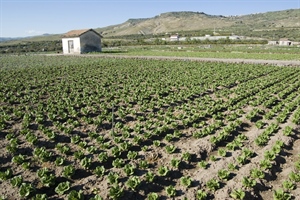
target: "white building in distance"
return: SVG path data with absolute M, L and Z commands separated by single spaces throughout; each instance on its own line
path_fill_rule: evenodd
M 68 32 L 63 36 L 62 41 L 63 53 L 66 54 L 79 54 L 93 52 L 101 52 L 101 40 L 102 36 L 94 30 L 92 29 L 85 29 L 81 30 L 73 30 Z

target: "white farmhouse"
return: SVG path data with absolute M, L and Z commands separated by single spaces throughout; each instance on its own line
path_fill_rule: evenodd
M 68 32 L 63 36 L 62 41 L 63 53 L 66 54 L 78 54 L 92 52 L 100 52 L 101 50 L 101 40 L 102 36 L 94 30 L 92 29 L 84 29 L 82 30 L 73 30 Z

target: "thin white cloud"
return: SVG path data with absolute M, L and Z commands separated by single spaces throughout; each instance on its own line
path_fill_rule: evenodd
M 28 35 L 39 35 L 44 33 L 42 31 L 34 30 L 27 30 L 24 32 Z

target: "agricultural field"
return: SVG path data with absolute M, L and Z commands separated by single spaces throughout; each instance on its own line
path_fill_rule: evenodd
M 240 44 L 242 45 L 232 44 L 223 45 L 217 44 L 209 44 L 203 45 L 152 45 L 130 46 L 126 46 L 114 48 L 104 48 L 104 53 L 108 52 L 121 55 L 142 56 L 164 56 L 179 57 L 204 58 L 243 59 L 250 59 L 273 60 L 293 60 L 300 61 L 300 47 L 294 46 L 274 46 L 270 45 L 248 44 Z
M 124 199 L 200 199 L 273 199 L 277 200 L 300 199 L 300 68 L 263 65 L 189 61 L 185 60 L 160 60 L 67 56 L 4 56 L 0 57 L 0 199 Z

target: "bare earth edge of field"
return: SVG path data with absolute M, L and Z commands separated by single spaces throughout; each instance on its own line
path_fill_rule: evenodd
M 284 66 L 299 66 L 300 68 L 300 61 L 294 60 L 271 60 L 251 59 L 236 59 L 230 58 L 226 59 L 222 58 L 209 58 L 189 57 L 183 57 L 163 56 L 133 56 L 119 55 L 115 55 L 105 54 L 107 55 L 99 54 L 75 54 L 67 56 L 80 56 L 95 57 L 116 58 L 123 58 L 144 59 L 165 60 L 177 60 L 196 61 L 215 62 L 236 63 L 257 64 L 269 65 Z M 45 55 L 52 56 L 63 55 L 61 54 L 47 54 Z

